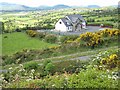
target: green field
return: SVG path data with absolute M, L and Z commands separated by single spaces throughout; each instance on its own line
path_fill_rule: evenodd
M 11 33 L 3 34 L 2 37 L 2 51 L 3 55 L 6 54 L 12 54 L 18 51 L 20 51 L 24 49 L 42 49 L 50 46 L 54 46 L 57 44 L 52 44 L 44 42 L 45 41 L 41 41 L 38 39 L 32 38 L 28 36 L 24 33 L 20 32 L 19 33 L 15 32 L 16 33 Z M 8 36 L 7 37 L 7 38 L 4 37 Z M 1 34 L 0 36 L 1 38 Z
M 103 24 L 107 26 L 114 26 L 116 28 L 117 26 L 116 25 L 118 16 L 117 9 L 113 7 L 114 8 L 109 8 L 110 7 L 106 8 L 98 8 L 100 9 L 93 8 L 95 9 L 91 8 L 77 8 L 74 10 L 71 8 L 58 10 L 42 11 L 37 11 L 31 12 L 33 11 L 25 12 L 15 12 L 13 13 L 9 12 L 1 14 L 0 13 L 0 17 L 2 17 L 2 19 L 0 21 L 4 23 L 4 31 L 8 31 L 10 32 L 16 30 L 16 28 L 18 28 L 22 30 L 27 29 L 32 27 L 33 29 L 33 27 L 39 29 L 51 29 L 51 28 L 53 29 L 57 21 L 61 18 L 65 17 L 67 15 L 74 14 L 74 13 L 82 15 L 89 25 L 90 24 L 96 24 L 94 25 L 99 24 L 97 25 Z
M 2 53 L 2 35 L 0 35 L 0 56 Z

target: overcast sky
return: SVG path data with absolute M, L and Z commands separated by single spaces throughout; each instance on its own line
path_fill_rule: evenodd
M 106 6 L 113 5 L 117 5 L 120 0 L 0 0 L 0 2 L 6 2 L 20 4 L 30 6 L 34 6 L 32 7 L 43 5 L 54 6 L 52 5 L 63 4 L 72 6 L 76 5 L 77 6 L 82 6 L 93 5 Z

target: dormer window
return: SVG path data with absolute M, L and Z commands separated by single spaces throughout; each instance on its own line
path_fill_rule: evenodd
M 61 24 L 62 24 L 62 22 L 58 22 Z

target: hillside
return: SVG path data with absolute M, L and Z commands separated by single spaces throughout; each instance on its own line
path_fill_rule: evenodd
M 56 5 L 51 8 L 57 9 L 66 8 L 71 8 L 71 7 L 67 5 L 59 4 L 60 5 Z
M 62 4 L 60 4 L 52 6 L 47 6 L 43 5 L 36 7 L 31 7 L 23 5 L 10 3 L 2 2 L 0 4 L 0 12 L 1 10 L 6 11 L 15 11 L 16 10 L 20 11 L 27 10 L 25 11 L 30 10 L 45 10 L 58 9 L 70 8 L 74 8 L 83 7 L 83 6 L 70 6 Z M 102 8 L 100 6 L 96 5 L 87 5 L 89 6 L 84 6 L 85 9 L 86 8 Z M 110 7 L 115 7 L 115 5 L 114 5 Z
M 12 11 L 15 10 L 44 10 L 57 9 L 66 8 L 70 8 L 70 6 L 65 5 L 61 4 L 53 6 L 44 6 L 44 5 L 37 7 L 30 7 L 23 5 L 16 4 L 3 2 L 1 3 L 0 4 L 0 10 Z
M 96 5 L 89 5 L 86 7 L 91 8 L 100 8 L 100 6 Z
M 1 20 L 1 24 L 0 45 L 1 43 L 0 50 L 0 56 L 2 60 L 1 65 L 2 69 L 0 71 L 0 82 L 2 83 L 0 86 L 2 88 L 33 88 L 37 90 L 40 89 L 55 88 L 65 88 L 65 90 L 68 88 L 77 88 L 79 89 L 86 88 L 86 90 L 90 88 L 100 88 L 100 90 L 104 88 L 106 90 L 110 87 L 110 90 L 119 90 L 118 88 L 120 79 L 119 75 L 120 71 L 118 71 L 120 64 L 120 57 L 119 53 L 120 49 L 118 46 L 118 36 L 120 35 L 120 31 L 118 25 L 118 9 L 112 6 L 108 7 L 102 7 L 95 5 L 91 5 L 83 7 L 81 6 L 70 6 L 62 4 L 57 5 L 53 6 L 46 6 L 44 5 L 36 7 L 30 7 L 23 5 L 4 3 L 0 3 L 1 8 L 7 9 L 0 14 Z M 84 18 L 87 23 L 87 28 L 79 31 L 71 32 L 65 32 L 55 31 L 55 24 L 59 19 L 72 14 L 79 14 L 84 17 Z M 78 23 L 81 24 L 81 22 Z
M 2 2 L 1 4 L 0 2 L 0 10 L 28 10 L 32 8 L 24 5 L 15 4 Z

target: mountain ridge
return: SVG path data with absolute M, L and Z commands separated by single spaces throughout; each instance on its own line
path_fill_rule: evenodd
M 21 10 L 45 10 L 58 9 L 71 8 L 81 7 L 90 8 L 100 8 L 100 6 L 99 5 L 95 5 L 81 6 L 72 6 L 61 4 L 56 5 L 52 6 L 41 5 L 41 6 L 36 7 L 32 7 L 24 5 L 17 4 L 4 2 L 1 2 L 0 5 L 0 11 L 8 11 Z M 114 6 L 115 6 L 115 5 L 114 4 Z

